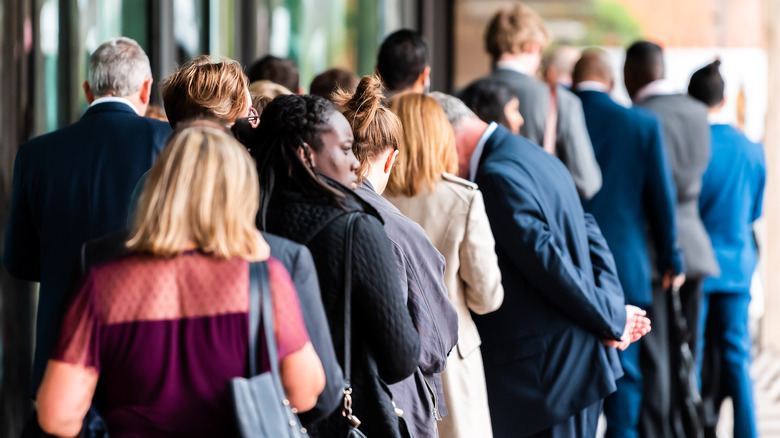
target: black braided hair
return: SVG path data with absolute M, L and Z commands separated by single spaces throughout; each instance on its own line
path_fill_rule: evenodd
M 337 109 L 328 101 L 320 97 L 308 95 L 280 95 L 270 102 L 262 112 L 256 143 L 251 149 L 251 153 L 256 160 L 260 185 L 260 207 L 257 220 L 258 227 L 262 230 L 266 229 L 266 214 L 269 201 L 276 185 L 297 188 L 307 193 L 323 195 L 343 207 L 343 194 L 323 182 L 313 168 L 308 150 L 305 150 L 305 160 L 301 160 L 298 151 L 305 143 L 318 152 L 323 146 L 321 135 L 333 129 L 328 120 Z

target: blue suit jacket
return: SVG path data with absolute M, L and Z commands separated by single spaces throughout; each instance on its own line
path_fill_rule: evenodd
M 36 329 L 36 348 L 33 372 L 33 390 L 37 389 L 59 328 L 59 308 L 62 299 L 71 286 L 71 274 L 77 262 L 80 247 L 86 241 L 124 228 L 129 197 L 138 179 L 153 163 L 171 131 L 167 123 L 138 116 L 133 109 L 123 103 L 105 102 L 89 108 L 78 122 L 57 131 L 37 137 L 21 145 L 15 159 L 12 203 L 5 244 L 4 263 L 11 275 L 24 280 L 41 282 Z
M 616 103 L 605 93 L 597 91 L 580 91 L 576 93 L 582 101 L 586 122 L 597 160 L 602 171 L 603 188 L 590 200 L 583 203 L 585 210 L 595 217 L 614 256 L 621 283 L 628 303 L 643 306 L 652 303 L 652 278 L 651 261 L 648 256 L 647 231 L 649 227 L 655 254 L 655 264 L 661 273 L 671 269 L 677 273 L 682 272 L 682 256 L 677 246 L 675 209 L 676 195 L 668 154 L 663 141 L 663 132 L 659 121 L 651 112 L 638 108 L 626 108 Z
M 711 129 L 712 137 L 712 158 L 703 177 L 702 189 L 699 200 L 699 204 L 702 220 L 711 239 L 716 258 L 721 268 L 721 276 L 706 278 L 703 285 L 704 292 L 726 292 L 749 293 L 752 275 L 757 261 L 757 255 L 752 236 L 752 223 L 760 217 L 762 209 L 762 201 L 766 175 L 766 167 L 763 147 L 748 140 L 741 132 L 729 125 L 712 125 Z
M 501 309 L 489 314 L 473 316 L 482 338 L 482 349 L 493 429 L 495 437 L 516 437 L 529 435 L 546 429 L 604 398 L 616 389 L 615 380 L 622 375 L 615 351 L 602 346 L 601 339 L 619 339 L 625 326 L 624 299 L 612 256 L 593 218 L 583 211 L 578 194 L 568 170 L 559 160 L 521 136 L 514 135 L 499 126 L 486 142 L 476 180 L 483 192 L 487 213 L 495 239 L 499 265 L 502 273 L 505 298 Z

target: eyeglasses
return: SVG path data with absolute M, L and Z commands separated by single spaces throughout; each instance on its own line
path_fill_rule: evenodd
M 247 117 L 241 118 L 239 119 L 244 120 L 245 120 L 251 123 L 253 123 L 259 121 L 259 115 L 256 109 L 252 107 L 250 107 L 249 112 Z

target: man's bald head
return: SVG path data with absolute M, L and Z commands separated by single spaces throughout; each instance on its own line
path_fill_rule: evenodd
M 576 87 L 580 82 L 589 81 L 596 81 L 604 84 L 611 90 L 614 84 L 614 78 L 607 52 L 601 49 L 592 48 L 583 51 L 579 60 L 575 65 L 572 74 L 573 87 Z
M 657 44 L 647 41 L 638 41 L 630 46 L 626 52 L 626 57 L 624 67 L 624 79 L 626 88 L 630 97 L 633 99 L 636 93 L 644 86 L 656 80 L 663 79 L 665 75 L 663 57 L 663 49 Z

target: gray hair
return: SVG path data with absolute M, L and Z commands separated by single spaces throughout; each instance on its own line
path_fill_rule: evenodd
M 443 109 L 453 129 L 457 131 L 460 124 L 464 121 L 469 120 L 474 118 L 478 118 L 476 114 L 461 100 L 453 96 L 439 92 L 432 92 L 428 95 L 435 99 Z
M 109 40 L 101 44 L 90 57 L 89 66 L 88 81 L 93 94 L 97 97 L 110 95 L 120 97 L 132 95 L 138 91 L 145 80 L 152 77 L 149 59 L 144 51 L 136 41 L 126 37 L 117 37 Z

